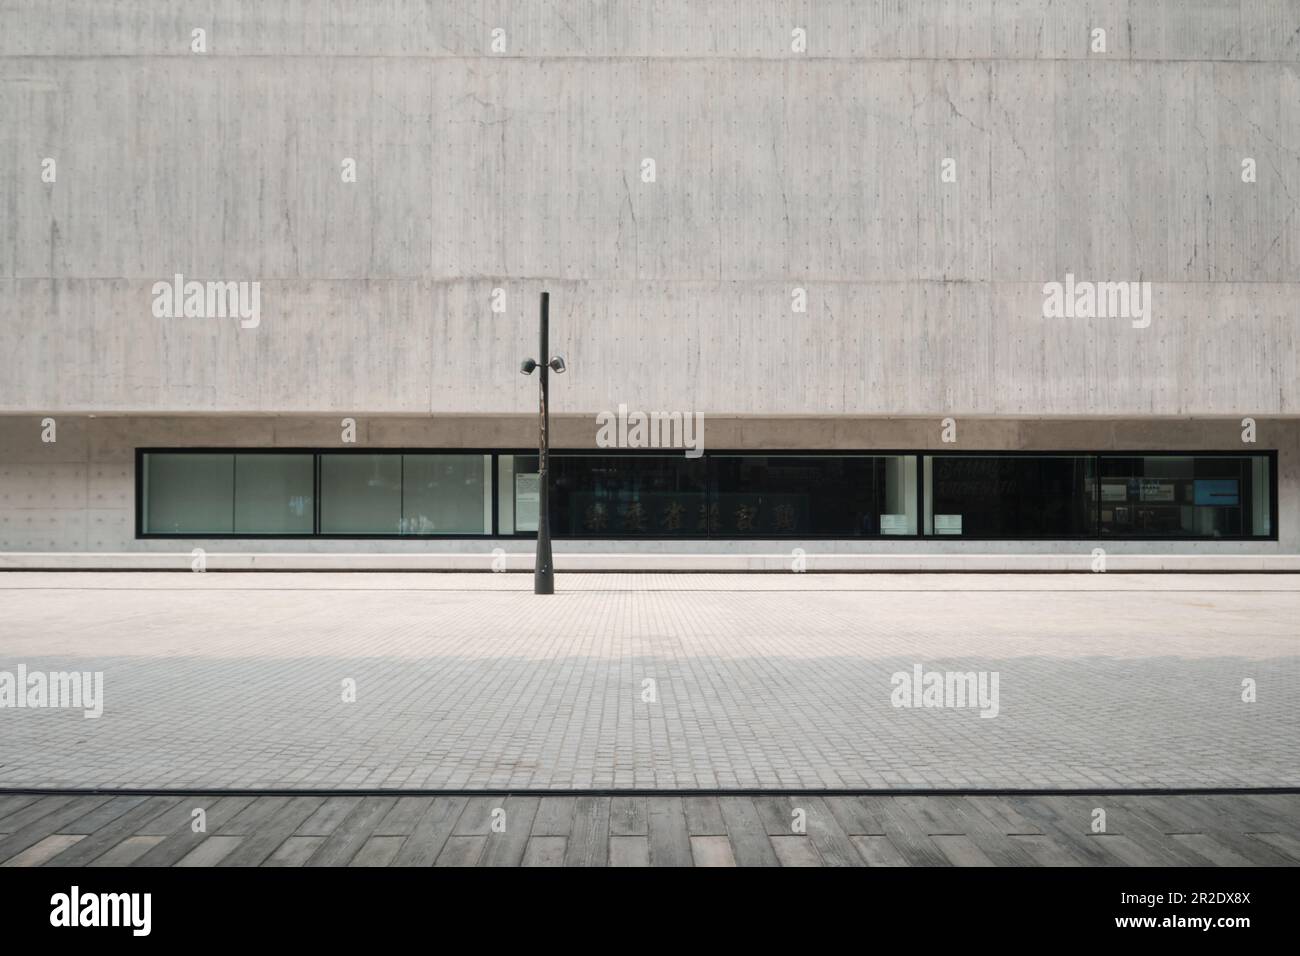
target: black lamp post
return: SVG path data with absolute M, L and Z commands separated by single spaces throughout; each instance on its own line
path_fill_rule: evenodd
M 543 358 L 544 365 L 529 357 L 521 363 L 520 370 L 525 376 L 540 368 L 539 389 L 539 470 L 538 475 L 539 493 L 537 539 L 534 594 L 554 594 L 554 577 L 549 519 L 549 480 L 548 476 L 549 434 L 548 374 L 551 369 L 560 374 L 566 370 L 564 359 L 559 355 L 545 359 L 549 352 L 548 336 L 549 318 L 549 292 L 541 292 L 539 353 Z

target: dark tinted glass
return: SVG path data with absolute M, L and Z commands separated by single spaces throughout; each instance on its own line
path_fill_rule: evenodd
M 689 459 L 681 454 L 666 456 L 616 455 L 589 455 L 573 456 L 552 454 L 550 461 L 550 491 L 552 534 L 558 537 L 592 537 L 627 536 L 664 537 L 703 536 L 707 529 L 705 464 L 703 458 Z M 537 470 L 536 457 L 516 457 L 516 473 Z
M 933 463 L 932 515 L 935 534 L 958 534 L 965 537 L 1067 538 L 1093 535 L 1090 471 L 1091 457 L 934 456 Z
M 885 459 L 874 457 L 718 456 L 709 456 L 713 494 L 710 509 L 710 533 L 726 537 L 836 536 L 853 537 L 880 534 L 879 517 L 883 509 Z
M 1269 517 L 1267 458 L 1150 456 L 1146 457 L 1103 457 L 1100 461 L 1100 526 L 1102 535 L 1129 536 L 1209 536 L 1214 537 L 1268 535 Z M 1253 465 L 1261 470 L 1257 476 L 1252 469 Z

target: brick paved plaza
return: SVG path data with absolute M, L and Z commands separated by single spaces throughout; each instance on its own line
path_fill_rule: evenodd
M 1059 788 L 1300 786 L 1300 579 L 1286 575 L 561 575 L 554 598 L 532 596 L 530 574 L 12 573 L 0 575 L 0 671 L 103 671 L 104 711 L 97 720 L 70 709 L 0 709 L 0 787 L 536 789 L 637 788 Z M 997 672 L 1000 699 L 995 719 L 972 708 L 900 708 L 891 704 L 892 674 L 928 671 Z M 1258 700 L 1241 701 L 1246 678 L 1256 681 Z M 356 702 L 343 701 L 347 680 L 356 682 Z

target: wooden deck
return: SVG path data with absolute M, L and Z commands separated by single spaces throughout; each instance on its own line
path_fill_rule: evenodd
M 506 796 L 279 796 L 0 794 L 0 860 L 6 866 L 942 866 L 1300 865 L 1300 794 L 1015 796 L 795 795 L 587 796 L 522 794 Z M 1092 833 L 1095 807 L 1106 811 L 1106 832 Z M 194 810 L 204 810 L 207 832 L 193 832 Z M 801 810 L 807 829 L 796 833 L 796 810 Z

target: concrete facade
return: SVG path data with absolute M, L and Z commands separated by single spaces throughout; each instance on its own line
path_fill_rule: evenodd
M 134 448 L 148 446 L 333 447 L 340 415 L 356 417 L 362 446 L 525 447 L 534 441 L 535 382 L 514 371 L 535 348 L 537 292 L 552 292 L 552 344 L 572 369 L 552 390 L 559 446 L 592 447 L 595 413 L 619 405 L 705 412 L 711 448 L 938 449 L 939 419 L 957 418 L 960 449 L 1278 451 L 1279 541 L 1107 544 L 1118 551 L 1300 554 L 1300 6 L 1290 0 L 951 0 L 832 2 L 666 0 L 641 7 L 589 2 L 167 3 L 130 0 L 110 5 L 0 1 L 0 507 L 0 552 L 180 550 L 186 542 L 134 540 Z M 179 273 L 189 280 L 261 283 L 261 319 L 155 317 L 153 287 Z M 1044 282 L 1151 282 L 1150 325 L 1121 318 L 1043 319 Z M 429 551 L 430 542 L 226 542 L 231 550 Z M 1053 543 L 867 542 L 850 546 L 869 551 L 1051 551 Z M 41 419 L 59 420 L 58 443 L 39 442 Z M 1241 418 L 1258 420 L 1258 444 L 1241 444 Z

